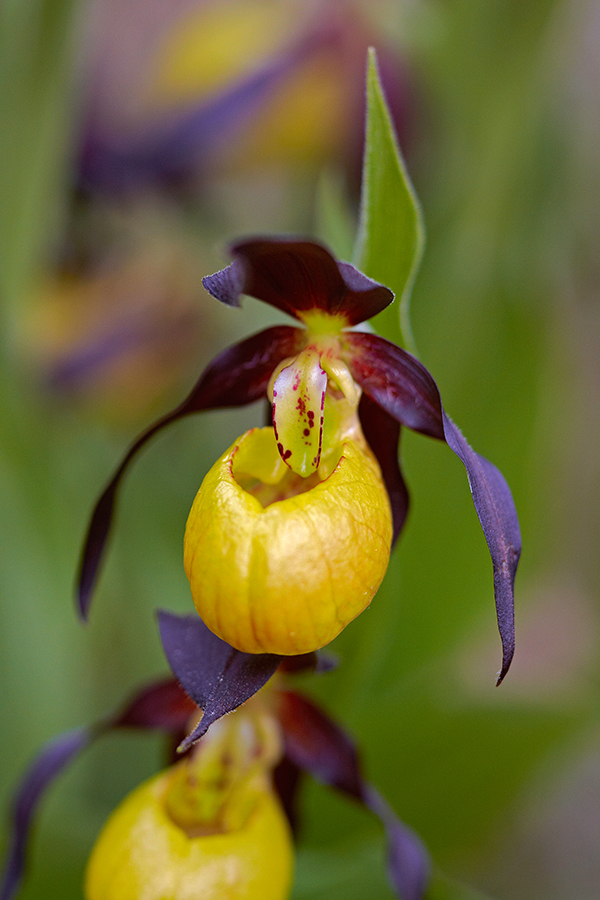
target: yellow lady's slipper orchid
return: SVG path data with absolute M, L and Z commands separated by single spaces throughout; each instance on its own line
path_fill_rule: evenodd
M 85 619 L 111 525 L 115 502 L 124 474 L 141 448 L 161 430 L 181 418 L 203 410 L 241 406 L 270 397 L 275 439 L 269 436 L 271 451 L 258 450 L 256 431 L 240 440 L 208 474 L 188 521 L 185 561 L 195 603 L 209 628 L 241 651 L 289 656 L 322 647 L 368 604 L 384 574 L 390 542 L 389 503 L 395 541 L 406 519 L 410 499 L 397 457 L 402 426 L 445 442 L 465 465 L 475 507 L 492 557 L 497 618 L 504 653 L 498 683 L 505 677 L 514 654 L 514 582 L 521 546 L 518 518 L 508 485 L 498 469 L 473 450 L 445 412 L 433 377 L 415 357 L 376 334 L 355 330 L 355 326 L 382 311 L 393 299 L 392 292 L 344 262 L 336 261 L 325 247 L 308 239 L 256 237 L 232 246 L 233 262 L 202 281 L 212 296 L 229 306 L 239 306 L 242 294 L 250 295 L 294 317 L 296 326 L 275 325 L 225 350 L 210 363 L 184 401 L 152 425 L 132 444 L 96 504 L 83 551 L 78 588 L 79 610 Z M 281 463 L 288 470 L 279 486 Z

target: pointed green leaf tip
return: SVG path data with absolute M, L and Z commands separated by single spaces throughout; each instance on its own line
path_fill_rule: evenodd
M 366 80 L 367 110 L 359 225 L 354 254 L 354 264 L 368 276 L 384 284 L 394 291 L 400 305 L 400 312 L 395 304 L 382 312 L 373 321 L 375 328 L 389 338 L 413 350 L 414 346 L 409 319 L 409 304 L 410 294 L 423 251 L 425 234 L 421 208 L 406 170 L 380 80 L 375 50 L 369 48 Z

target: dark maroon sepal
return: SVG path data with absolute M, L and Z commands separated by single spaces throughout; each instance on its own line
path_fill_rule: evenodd
M 77 602 L 80 615 L 84 621 L 88 616 L 91 599 L 112 522 L 116 498 L 123 476 L 140 449 L 153 437 L 167 426 L 192 413 L 214 408 L 242 406 L 258 400 L 265 395 L 270 377 L 277 365 L 286 358 L 297 354 L 302 345 L 303 332 L 291 326 L 275 326 L 252 336 L 222 352 L 208 366 L 186 399 L 177 407 L 150 426 L 131 446 L 99 499 L 93 512 L 81 558 L 77 587 Z
M 317 780 L 334 787 L 358 800 L 362 800 L 363 781 L 356 747 L 347 734 L 307 697 L 293 691 L 278 691 L 278 715 L 284 734 L 286 756 L 300 768 L 312 774 Z
M 235 649 L 212 633 L 198 616 L 180 616 L 164 611 L 158 611 L 160 635 L 167 660 L 174 674 L 184 689 L 203 712 L 200 722 L 191 734 L 187 736 L 180 746 L 179 751 L 184 752 L 207 731 L 211 724 L 224 715 L 234 710 L 256 693 L 272 677 L 282 658 L 273 654 L 249 654 Z
M 362 394 L 359 406 L 359 417 L 364 435 L 380 466 L 390 503 L 392 513 L 393 529 L 392 546 L 395 544 L 403 528 L 409 508 L 409 494 L 399 464 L 400 424 L 365 394 Z
M 279 666 L 279 671 L 285 674 L 291 674 L 311 672 L 311 673 L 316 671 L 318 663 L 317 653 L 313 651 L 308 653 L 292 656 L 282 657 Z
M 415 357 L 378 335 L 361 332 L 352 332 L 345 335 L 350 349 L 347 360 L 352 376 L 361 386 L 365 394 L 396 420 L 415 431 L 443 440 L 442 408 L 438 389 L 430 373 Z
M 203 279 L 204 286 L 213 296 L 230 306 L 239 306 L 240 294 L 250 295 L 296 318 L 300 318 L 302 313 L 317 309 L 332 315 L 343 315 L 347 325 L 354 325 L 372 317 L 392 302 L 394 295 L 388 288 L 368 278 L 348 263 L 338 262 L 324 246 L 312 241 L 293 238 L 257 238 L 235 243 L 231 249 L 234 260 L 227 268 Z
M 416 834 L 397 818 L 393 811 L 386 802 L 372 786 L 366 785 L 363 794 L 363 799 L 368 808 L 377 815 L 384 824 L 388 846 L 387 861 L 389 878 L 396 894 L 402 900 L 423 900 L 430 878 L 431 868 L 428 854 L 423 844 Z
M 496 684 L 501 683 L 509 669 L 514 654 L 515 642 L 514 615 L 514 581 L 521 551 L 521 539 L 518 517 L 510 489 L 500 471 L 486 459 L 474 452 L 455 424 L 444 414 L 443 418 L 446 442 L 461 460 L 465 466 L 475 506 L 489 549 L 493 565 L 495 598 L 498 624 L 503 650 L 502 666 Z
M 31 826 L 38 804 L 46 790 L 54 780 L 79 753 L 88 746 L 97 734 L 97 730 L 92 728 L 81 728 L 69 732 L 54 739 L 42 748 L 25 774 L 15 794 L 11 814 L 11 821 L 5 866 L 0 881 L 0 900 L 11 900 L 17 893 L 21 885 L 26 865 L 27 848 Z
M 299 790 L 302 783 L 304 772 L 285 755 L 272 772 L 274 788 L 280 800 L 292 830 L 294 837 L 298 835 L 300 818 L 298 806 Z
M 388 868 L 391 881 L 399 900 L 422 900 L 427 885 L 430 867 L 428 855 L 419 838 L 397 818 L 391 809 L 373 788 L 363 778 L 357 749 L 350 737 L 309 699 L 295 692 L 280 691 L 278 713 L 284 734 L 286 757 L 297 767 L 312 774 L 318 780 L 334 787 L 358 801 L 377 815 L 385 827 L 388 844 Z
M 145 730 L 158 730 L 173 734 L 177 734 L 184 730 L 189 720 L 197 711 L 197 707 L 193 700 L 188 696 L 176 679 L 170 677 L 149 685 L 136 693 L 120 712 L 108 720 L 108 726 L 112 728 L 133 728 Z

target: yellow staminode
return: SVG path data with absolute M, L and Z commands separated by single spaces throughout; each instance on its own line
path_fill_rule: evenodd
M 341 457 L 327 460 L 311 477 L 303 478 L 290 471 L 278 454 L 272 428 L 247 431 L 213 466 L 198 492 L 187 523 L 184 548 L 184 563 L 195 605 L 205 624 L 217 635 L 239 650 L 254 653 L 270 652 L 288 656 L 312 651 L 329 643 L 352 620 L 369 605 L 383 578 L 389 561 L 392 527 L 389 501 L 377 463 L 363 441 L 347 439 L 341 445 Z

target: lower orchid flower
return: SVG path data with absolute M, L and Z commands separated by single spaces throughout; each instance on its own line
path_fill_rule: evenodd
M 272 430 L 254 430 L 241 437 L 208 474 L 192 508 L 185 539 L 185 564 L 196 606 L 211 630 L 242 651 L 283 655 L 309 652 L 325 645 L 370 603 L 385 573 L 391 545 L 402 529 L 408 508 L 408 494 L 397 459 L 401 425 L 447 443 L 465 465 L 476 509 L 492 556 L 496 607 L 504 654 L 498 684 L 509 669 L 514 649 L 513 585 L 520 552 L 519 524 L 510 491 L 500 471 L 473 451 L 444 411 L 433 377 L 415 357 L 376 334 L 351 329 L 376 314 L 393 301 L 393 293 L 345 262 L 337 262 L 325 247 L 312 241 L 288 238 L 256 238 L 232 245 L 233 263 L 202 281 L 209 293 L 227 305 L 238 307 L 242 293 L 253 296 L 295 317 L 299 326 L 274 325 L 217 355 L 182 404 L 152 425 L 131 447 L 96 505 L 83 554 L 79 586 L 79 609 L 85 618 L 113 515 L 114 502 L 123 475 L 140 448 L 161 429 L 187 415 L 205 409 L 239 406 L 267 397 L 272 401 Z
M 273 785 L 272 772 L 283 751 L 277 722 L 258 694 L 238 713 L 218 721 L 185 758 L 141 785 L 118 806 L 105 825 L 95 845 L 86 869 L 85 900 L 189 900 L 200 896 L 208 900 L 230 897 L 242 900 L 287 900 L 291 884 L 293 861 L 291 829 Z
M 345 732 L 308 698 L 289 688 L 288 675 L 297 670 L 331 667 L 311 654 L 290 660 L 239 653 L 211 633 L 198 618 L 159 613 L 162 642 L 177 679 L 163 680 L 141 690 L 120 712 L 91 727 L 78 729 L 55 739 L 40 751 L 17 790 L 13 810 L 11 837 L 5 868 L 0 879 L 0 900 L 13 900 L 19 891 L 25 871 L 30 829 L 40 800 L 56 776 L 91 742 L 111 729 L 159 730 L 179 740 L 188 732 L 179 749 L 185 756 L 130 793 L 109 817 L 92 851 L 85 874 L 85 900 L 190 900 L 200 896 L 208 900 L 286 900 L 291 890 L 294 853 L 292 835 L 296 823 L 295 804 L 300 772 L 308 772 L 378 815 L 384 826 L 388 843 L 388 872 L 396 896 L 402 900 L 422 900 L 429 873 L 429 857 L 416 835 L 402 824 L 373 787 L 363 779 L 356 747 Z

